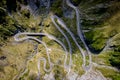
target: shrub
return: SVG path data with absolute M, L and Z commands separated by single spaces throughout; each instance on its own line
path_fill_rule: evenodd
M 118 68 L 119 70 L 120 68 L 120 58 L 119 60 L 120 56 L 120 53 L 118 52 L 113 52 L 112 51 L 111 56 L 109 60 L 111 65 Z

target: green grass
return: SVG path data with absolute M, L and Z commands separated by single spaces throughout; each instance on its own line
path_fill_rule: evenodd
M 87 41 L 88 45 L 89 43 L 90 45 L 94 50 L 98 51 L 102 49 L 105 45 L 106 41 L 106 36 L 105 38 L 103 33 L 102 30 L 94 30 L 92 31 L 86 32 L 85 34 Z
M 1 65 L 3 65 L 3 68 L 4 72 L 0 74 L 3 75 L 4 75 L 3 79 L 1 80 L 9 80 L 13 79 L 16 75 L 23 71 L 25 67 L 27 58 L 28 57 L 30 56 L 32 52 L 31 53 L 29 52 L 32 48 L 31 44 L 27 43 L 24 43 L 13 45 L 11 41 L 10 43 L 7 43 L 5 47 L 4 45 L 1 49 L 2 55 L 4 55 L 6 58 Z M 7 74 L 9 76 L 6 77 Z M 11 40 L 13 40 L 12 38 Z M 28 48 L 29 46 L 29 50 Z
M 116 72 L 116 71 L 105 68 L 97 68 L 95 69 L 100 70 L 103 75 L 107 78 L 111 78 L 113 80 L 119 80 L 120 78 L 120 72 Z
M 109 63 L 110 55 L 111 55 L 110 52 L 111 51 L 107 52 L 104 52 L 96 55 L 92 55 L 92 58 L 93 62 L 103 65 L 111 66 L 110 61 Z

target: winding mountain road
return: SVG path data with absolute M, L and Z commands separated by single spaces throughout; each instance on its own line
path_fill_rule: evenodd
M 79 49 L 82 54 L 83 58 L 83 67 L 85 67 L 85 61 L 86 63 L 85 59 L 85 55 L 83 50 L 78 43 L 75 38 L 72 32 L 69 30 L 61 19 L 57 17 L 57 21 L 61 26 L 62 27 L 69 33 L 72 38 Z M 53 15 L 52 14 L 51 19 L 54 19 L 55 16 Z M 53 20 L 53 22 L 54 22 L 54 21 Z
M 68 68 L 69 66 L 69 72 L 70 72 L 72 64 L 72 49 L 71 44 L 67 36 L 66 35 L 60 28 L 55 21 L 55 19 L 59 19 L 59 17 L 58 17 L 54 15 L 55 16 L 51 16 L 51 19 L 56 28 L 58 29 L 65 38 L 67 42 L 69 48 L 70 58 Z M 66 60 L 67 58 L 69 56 L 66 56 Z
M 15 41 L 20 42 L 26 40 L 34 40 L 42 44 L 43 44 L 44 48 L 45 46 L 47 56 L 48 58 L 48 62 L 50 66 L 50 69 L 46 69 L 46 59 L 44 58 L 40 58 L 39 57 L 37 66 L 38 68 L 38 74 L 40 77 L 40 62 L 41 60 L 44 61 L 44 70 L 47 72 L 51 71 L 52 68 L 54 64 L 51 62 L 50 57 L 48 51 L 48 49 L 45 43 L 42 41 L 34 37 L 30 37 L 33 36 L 46 36 L 50 39 L 54 40 L 55 41 L 59 44 L 61 45 L 64 50 L 66 54 L 65 57 L 64 66 L 65 68 L 69 68 L 69 66 L 67 66 L 67 60 L 68 52 L 65 45 L 63 43 L 53 36 L 46 33 L 30 33 L 24 32 L 26 33 L 19 33 L 14 36 Z M 21 36 L 25 35 L 24 36 L 26 37 L 18 38 Z
M 55 64 L 51 62 L 50 57 L 46 43 L 40 40 L 35 37 L 32 36 L 47 36 L 50 40 L 54 40 L 56 42 L 62 47 L 65 52 L 64 67 L 68 72 L 69 73 L 71 69 L 72 63 L 72 47 L 70 41 L 66 35 L 60 27 L 61 27 L 67 31 L 69 33 L 76 45 L 79 49 L 81 53 L 83 58 L 83 62 L 82 66 L 85 72 L 87 72 L 91 69 L 92 65 L 91 62 L 92 64 L 92 60 L 90 51 L 86 43 L 85 44 L 84 35 L 82 32 L 80 23 L 80 19 L 79 12 L 78 8 L 73 5 L 70 1 L 71 0 L 66 0 L 67 5 L 75 10 L 76 15 L 76 19 L 77 33 L 82 42 L 83 43 L 89 57 L 89 65 L 87 65 L 86 61 L 87 63 L 85 52 L 82 48 L 78 43 L 77 40 L 76 40 L 74 35 L 69 29 L 66 25 L 63 20 L 55 15 L 51 15 L 51 19 L 53 23 L 55 26 L 64 37 L 66 40 L 69 48 L 69 52 L 67 49 L 65 45 L 59 40 L 55 37 L 49 34 L 45 33 L 28 33 L 30 32 L 19 33 L 14 36 L 15 41 L 19 42 L 27 40 L 34 40 L 38 42 L 39 43 L 40 43 L 45 47 L 48 60 L 48 61 L 50 68 L 48 69 L 46 68 L 47 60 L 43 57 L 40 58 L 39 57 L 37 66 L 38 70 L 38 79 L 40 79 L 40 64 L 42 60 L 44 62 L 43 67 L 44 71 L 49 72 L 51 71 L 54 65 Z M 67 64 L 68 56 L 69 54 L 67 53 L 70 53 L 69 64 Z M 21 36 L 25 36 L 23 37 L 21 39 Z M 57 19 L 57 21 L 54 20 Z M 57 25 L 59 24 L 60 26 Z M 49 1 L 51 0 L 47 0 Z M 48 6 L 50 6 L 49 4 Z
M 87 53 L 89 57 L 89 65 L 85 68 L 90 69 L 92 66 L 92 60 L 91 53 L 86 43 L 85 44 L 84 35 L 82 32 L 80 22 L 79 9 L 73 5 L 70 1 L 71 0 L 66 0 L 67 5 L 75 10 L 76 14 L 76 20 L 77 32 L 79 36 L 79 37 L 83 43 L 87 51 Z

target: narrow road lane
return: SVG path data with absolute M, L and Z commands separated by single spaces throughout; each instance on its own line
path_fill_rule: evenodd
M 71 0 L 66 0 L 67 5 L 74 9 L 76 13 L 76 20 L 77 32 L 79 36 L 79 37 L 83 43 L 87 51 L 87 53 L 89 57 L 89 64 L 86 68 L 88 71 L 92 66 L 92 60 L 91 53 L 86 43 L 85 44 L 84 35 L 82 32 L 80 23 L 80 19 L 79 12 L 78 8 L 73 5 L 70 1 Z

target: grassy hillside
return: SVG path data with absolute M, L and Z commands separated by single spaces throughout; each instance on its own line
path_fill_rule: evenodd
M 0 80 L 10 80 L 15 78 L 21 80 L 33 80 L 37 78 L 37 61 L 39 57 L 45 57 L 47 60 L 47 54 L 46 56 L 45 48 L 40 44 L 38 44 L 38 53 L 36 55 L 34 54 L 35 50 L 32 50 L 36 47 L 31 43 L 37 44 L 36 42 L 24 41 L 26 42 L 20 43 L 15 43 L 13 36 L 20 31 L 21 32 L 46 32 L 53 35 L 63 42 L 67 47 L 68 49 L 68 47 L 67 43 L 62 35 L 55 27 L 50 18 L 50 14 L 55 14 L 57 15 L 64 20 L 67 25 L 67 26 L 74 34 L 79 44 L 81 44 L 83 48 L 85 48 L 84 47 L 77 35 L 76 20 L 74 10 L 73 10 L 66 5 L 64 5 L 67 8 L 63 9 L 63 3 L 62 0 L 53 0 L 53 2 L 51 2 L 50 13 L 47 14 L 40 14 L 40 13 L 35 17 L 32 12 L 24 7 L 24 6 L 29 4 L 24 0 L 1 0 L 0 5 Z M 106 78 L 110 78 L 113 80 L 119 80 L 120 78 L 120 71 L 119 73 L 120 65 L 120 32 L 120 1 L 118 0 L 86 0 L 71 0 L 74 5 L 78 6 L 80 12 L 82 28 L 83 31 L 86 30 L 84 33 L 86 39 L 86 43 L 88 44 L 90 49 L 93 53 L 92 55 L 93 59 L 93 63 L 94 62 L 101 66 L 108 66 L 116 69 L 117 68 L 118 70 L 95 66 L 93 68 L 102 72 L 102 73 Z M 53 41 L 48 39 L 48 38 L 44 36 L 42 40 L 46 42 L 47 46 L 51 49 L 50 55 L 52 62 L 56 64 L 52 71 L 55 75 L 54 75 L 56 80 L 61 80 L 66 74 L 66 70 L 62 67 L 64 66 L 57 66 L 59 65 L 63 65 L 65 54 L 63 50 L 60 45 Z M 80 75 L 82 75 L 84 72 L 81 65 L 82 65 L 82 59 L 79 51 L 69 34 L 64 30 L 62 29 L 67 35 L 71 42 L 73 50 L 73 52 L 72 56 L 74 65 L 72 66 L 72 70 Z M 74 15 L 73 16 L 72 20 L 64 15 L 63 15 L 66 11 L 67 10 Z M 44 70 L 41 70 L 42 80 L 44 75 L 45 77 L 46 72 Z M 105 51 L 102 51 L 106 45 L 108 46 Z M 43 69 L 43 62 L 41 65 L 42 69 Z M 34 55 L 33 59 L 30 57 Z M 47 65 L 47 68 L 49 68 L 49 65 Z M 11 12 L 12 16 L 10 14 Z M 107 41 L 110 40 L 110 42 Z M 20 74 L 23 73 L 22 75 Z

